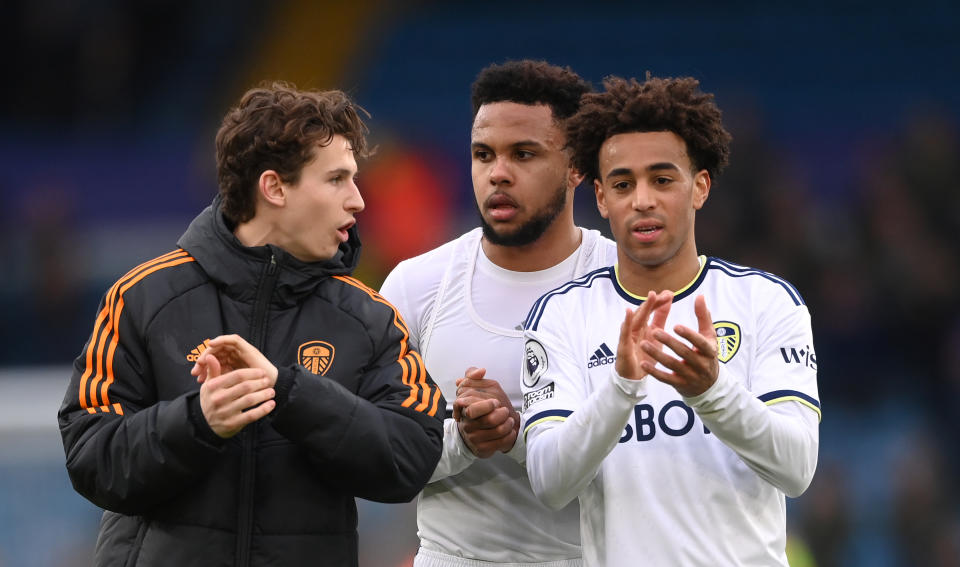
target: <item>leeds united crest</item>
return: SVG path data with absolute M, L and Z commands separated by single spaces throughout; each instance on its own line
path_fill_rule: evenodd
M 738 324 L 727 321 L 721 321 L 713 323 L 717 336 L 718 358 L 721 362 L 726 363 L 737 353 L 741 343 L 741 330 Z
M 298 353 L 298 362 L 308 370 L 313 373 L 321 376 L 325 374 L 333 363 L 335 353 L 335 349 L 333 345 L 324 341 L 315 340 L 304 343 L 300 347 Z

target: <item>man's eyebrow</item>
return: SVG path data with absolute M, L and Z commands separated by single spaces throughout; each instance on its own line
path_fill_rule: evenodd
M 646 171 L 667 170 L 681 171 L 680 167 L 670 162 L 662 162 L 656 163 L 647 166 Z
M 533 146 L 536 147 L 545 147 L 544 143 L 534 140 L 522 140 L 511 144 L 511 147 Z
M 544 143 L 534 140 L 520 140 L 509 145 L 510 148 L 531 147 L 543 148 L 546 147 Z M 475 141 L 470 143 L 472 148 L 491 148 L 488 143 L 477 141 Z
M 612 170 L 608 173 L 606 177 L 620 176 L 631 175 L 633 174 L 633 170 L 629 168 L 622 167 L 616 168 Z
M 680 168 L 676 165 L 670 162 L 661 162 L 648 165 L 643 171 L 650 172 L 664 170 L 680 171 Z M 634 175 L 634 170 L 627 167 L 620 167 L 609 171 L 606 177 L 621 176 L 627 176 Z

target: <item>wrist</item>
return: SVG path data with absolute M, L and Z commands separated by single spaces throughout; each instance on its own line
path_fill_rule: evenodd
M 620 375 L 615 368 L 610 371 L 612 381 L 621 395 L 636 400 L 646 397 L 648 380 L 645 379 L 650 375 L 645 374 L 637 378 L 630 378 Z
M 478 456 L 476 447 L 472 446 L 468 439 L 467 435 L 463 432 L 462 427 L 462 421 L 455 421 L 457 432 L 461 445 L 466 448 L 470 455 L 474 457 Z
M 512 434 L 509 434 L 499 450 L 502 453 L 510 453 L 515 447 L 519 435 L 521 420 L 520 414 L 515 409 L 510 417 L 513 421 Z
M 642 367 L 638 364 L 626 365 L 628 364 L 620 365 L 615 363 L 614 370 L 619 377 L 626 380 L 641 381 L 649 375 L 643 371 Z

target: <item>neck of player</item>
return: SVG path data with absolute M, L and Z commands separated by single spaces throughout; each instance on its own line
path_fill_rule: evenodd
M 620 285 L 631 294 L 641 297 L 647 297 L 650 291 L 659 292 L 668 290 L 676 292 L 688 286 L 697 276 L 700 270 L 699 259 L 695 245 L 686 248 L 679 253 L 660 263 L 642 263 L 635 260 L 626 255 L 623 250 L 618 248 L 618 277 Z

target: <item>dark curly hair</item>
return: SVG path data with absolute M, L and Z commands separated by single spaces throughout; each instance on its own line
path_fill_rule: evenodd
M 284 182 L 296 184 L 304 167 L 313 159 L 317 145 L 325 146 L 330 143 L 334 135 L 342 135 L 347 139 L 358 158 L 367 157 L 369 153 L 365 137 L 368 130 L 361 117 L 369 114 L 340 91 L 303 91 L 288 83 L 275 82 L 267 86 L 261 86 L 248 90 L 237 105 L 227 113 L 216 136 L 216 153 L 218 182 L 224 216 L 234 224 L 249 221 L 255 215 L 256 187 L 260 175 L 267 170 L 275 170 Z
M 582 96 L 593 90 L 591 84 L 583 79 L 568 67 L 560 67 L 543 61 L 521 60 L 491 65 L 481 70 L 471 87 L 471 100 L 474 118 L 482 105 L 497 102 L 512 102 L 529 105 L 542 104 L 550 106 L 554 120 L 561 121 L 573 115 L 578 110 Z
M 566 122 L 567 143 L 573 150 L 573 165 L 590 181 L 600 178 L 599 165 L 599 153 L 603 142 L 617 134 L 636 132 L 673 132 L 683 139 L 695 170 L 707 170 L 712 178 L 716 177 L 728 163 L 731 135 L 723 128 L 720 110 L 713 101 L 714 95 L 700 91 L 698 81 L 692 77 L 676 78 L 653 78 L 649 77 L 643 84 L 634 79 L 627 80 L 619 77 L 609 77 L 604 80 L 605 92 L 584 95 L 579 112 Z

